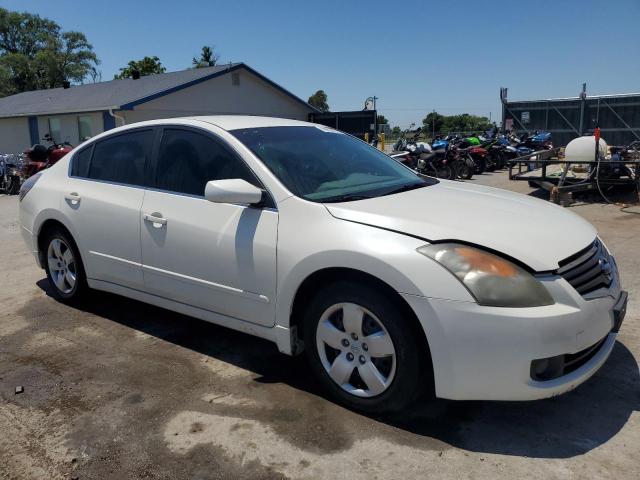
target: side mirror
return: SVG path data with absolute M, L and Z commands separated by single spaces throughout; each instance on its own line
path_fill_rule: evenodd
M 263 191 L 253 185 L 242 179 L 225 179 L 206 182 L 204 198 L 210 202 L 219 203 L 245 204 L 256 205 L 261 203 L 263 199 Z

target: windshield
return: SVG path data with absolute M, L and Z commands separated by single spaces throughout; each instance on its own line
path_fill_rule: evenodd
M 280 180 L 295 195 L 315 202 L 336 202 L 366 199 L 430 185 L 438 181 L 419 176 L 382 152 L 351 136 L 322 126 L 285 126 L 239 129 L 230 131 L 234 136 L 251 150 Z

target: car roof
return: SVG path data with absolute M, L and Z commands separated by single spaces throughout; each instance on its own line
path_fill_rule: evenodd
M 213 124 L 225 130 L 233 130 L 237 129 L 282 126 L 315 126 L 316 124 L 297 120 L 273 117 L 245 115 L 218 115 L 214 116 L 204 116 L 186 117 L 186 119 L 193 120 L 197 120 Z M 168 122 L 176 119 L 167 119 Z
M 126 132 L 133 129 L 155 126 L 172 125 L 182 125 L 203 126 L 202 123 L 207 123 L 228 131 L 239 129 L 281 126 L 312 126 L 317 127 L 321 125 L 297 120 L 273 117 L 244 115 L 218 115 L 212 116 L 176 117 L 171 118 L 157 119 L 131 123 L 105 131 L 76 146 L 75 151 L 79 151 L 81 147 L 111 136 Z

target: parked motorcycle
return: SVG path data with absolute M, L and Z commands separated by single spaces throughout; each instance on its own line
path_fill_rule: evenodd
M 21 182 L 20 168 L 19 166 L 18 159 L 13 155 L 0 155 L 0 190 L 2 190 L 8 195 L 13 195 L 18 193 L 20 188 Z
M 53 165 L 65 155 L 71 151 L 74 147 L 67 142 L 60 144 L 56 142 L 50 134 L 46 134 L 44 138 L 49 144 L 49 146 L 38 144 L 34 145 L 24 153 L 28 160 L 25 166 L 25 177 L 28 178 L 37 173 Z
M 419 128 L 414 131 L 404 131 L 394 145 L 393 149 L 396 153 L 391 156 L 397 160 L 422 174 L 444 179 L 455 179 L 455 172 L 445 156 L 433 151 L 430 143 L 418 141 L 421 129 Z

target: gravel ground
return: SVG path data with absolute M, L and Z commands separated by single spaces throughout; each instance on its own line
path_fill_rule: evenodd
M 618 206 L 584 202 L 570 208 L 594 223 L 617 258 L 632 303 L 611 358 L 593 378 L 573 392 L 557 398 L 534 402 L 426 402 L 398 417 L 372 418 L 350 412 L 325 400 L 309 378 L 303 361 L 278 354 L 274 344 L 114 295 L 98 294 L 84 308 L 71 308 L 52 300 L 43 270 L 39 270 L 19 238 L 16 197 L 1 196 L 0 201 L 0 306 L 0 479 L 34 478 L 51 479 L 157 478 L 310 479 L 465 478 L 484 479 L 583 478 L 640 479 L 640 379 L 637 362 L 640 355 L 640 219 L 640 206 L 622 212 Z M 476 177 L 471 181 L 529 193 L 526 183 L 510 183 L 503 172 Z M 15 387 L 24 386 L 24 393 L 15 394 Z

